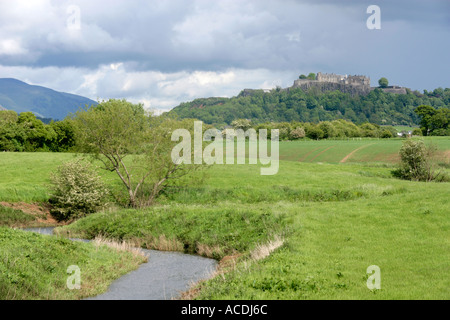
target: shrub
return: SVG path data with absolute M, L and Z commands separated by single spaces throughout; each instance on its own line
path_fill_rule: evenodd
M 383 138 L 392 138 L 393 136 L 393 134 L 388 130 L 386 129 L 382 131 L 380 137 Z
M 434 180 L 441 181 L 445 181 L 449 179 L 441 172 L 435 172 L 432 161 L 433 154 L 435 153 L 435 147 L 431 146 L 427 147 L 422 140 L 416 140 L 408 139 L 404 141 L 399 153 L 401 159 L 400 166 L 397 170 L 393 171 L 393 174 L 403 179 L 419 181 L 430 181 Z
M 297 128 L 291 131 L 290 134 L 291 139 L 294 140 L 300 139 L 305 137 L 305 130 L 303 128 L 299 127 L 297 127 Z
M 321 139 L 323 138 L 324 134 L 323 130 L 322 130 L 318 127 L 312 124 L 308 125 L 310 126 L 305 126 L 306 135 L 308 138 L 316 140 Z
M 58 167 L 56 173 L 52 174 L 51 178 L 52 186 L 51 184 L 52 194 L 50 198 L 50 202 L 53 206 L 51 212 L 58 220 L 70 220 L 95 212 L 105 204 L 107 190 L 100 178 L 96 173 L 89 163 L 78 160 L 65 163 Z
M 412 131 L 412 135 L 415 136 L 422 136 L 422 130 L 418 129 L 420 128 L 416 128 Z

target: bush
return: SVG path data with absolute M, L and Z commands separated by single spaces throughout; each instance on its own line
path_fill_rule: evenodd
M 306 136 L 311 139 L 318 140 L 323 138 L 324 136 L 324 132 L 318 127 L 312 124 L 305 126 Z
M 422 136 L 422 130 L 418 128 L 416 128 L 412 131 L 412 135 L 415 136 Z
M 449 179 L 441 172 L 435 172 L 433 167 L 432 158 L 436 148 L 432 146 L 427 147 L 422 140 L 416 140 L 408 139 L 404 141 L 399 153 L 400 153 L 401 162 L 398 170 L 392 171 L 394 175 L 403 179 L 419 181 L 430 181 L 434 180 L 441 181 L 445 181 Z
M 299 127 L 297 127 L 297 128 L 291 131 L 290 134 L 291 139 L 294 140 L 300 139 L 305 137 L 305 130 L 303 128 Z
M 386 129 L 382 131 L 380 137 L 383 138 L 392 138 L 393 136 L 393 134 L 388 130 Z
M 65 163 L 58 167 L 56 173 L 52 174 L 51 178 L 52 186 L 51 184 L 52 194 L 49 202 L 54 206 L 51 212 L 58 220 L 71 220 L 97 211 L 106 203 L 105 198 L 106 198 L 107 190 L 100 178 L 96 173 L 89 163 L 78 160 Z

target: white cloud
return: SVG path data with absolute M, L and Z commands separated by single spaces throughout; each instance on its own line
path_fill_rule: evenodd
M 20 42 L 20 40 L 14 39 L 3 39 L 5 40 L 0 40 L 0 55 L 22 55 L 28 53 L 28 51 L 24 48 L 22 46 Z
M 45 86 L 57 90 L 85 96 L 94 100 L 100 100 L 112 98 L 125 98 L 134 103 L 142 103 L 148 108 L 167 111 L 181 103 L 198 98 L 216 96 L 229 97 L 237 95 L 243 88 L 273 88 L 277 85 L 290 86 L 297 75 L 293 71 L 283 72 L 275 72 L 265 69 L 231 69 L 223 71 L 202 71 L 163 73 L 159 71 L 151 71 L 139 72 L 128 70 L 125 63 L 117 63 L 112 65 L 103 65 L 94 70 L 78 68 L 65 68 L 53 67 L 37 68 L 0 66 L 0 74 L 4 77 L 13 77 L 32 84 Z

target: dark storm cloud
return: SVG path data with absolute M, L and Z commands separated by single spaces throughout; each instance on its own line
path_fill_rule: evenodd
M 124 1 L 120 0 L 102 1 L 0 0 L 0 76 L 19 76 L 32 82 L 50 85 L 54 88 L 87 95 L 91 98 L 117 96 L 152 101 L 153 105 L 168 106 L 177 102 L 208 95 L 232 95 L 247 87 L 289 86 L 300 73 L 321 72 L 345 74 L 363 74 L 371 76 L 373 86 L 380 77 L 387 76 L 390 82 L 421 90 L 450 85 L 448 75 L 450 71 L 448 60 L 450 28 L 450 0 L 419 1 L 351 1 L 311 0 L 301 1 L 287 0 L 279 1 L 195 0 Z M 381 30 L 369 30 L 366 26 L 367 6 L 377 4 L 381 10 Z M 73 5 L 79 9 L 80 28 L 71 28 L 74 18 Z

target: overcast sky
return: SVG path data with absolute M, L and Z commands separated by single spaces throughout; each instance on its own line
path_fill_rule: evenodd
M 158 110 L 167 110 L 182 102 L 201 97 L 237 95 L 243 88 L 272 88 L 278 85 L 288 87 L 303 73 L 315 72 L 366 75 L 370 77 L 372 86 L 376 86 L 379 78 L 385 76 L 391 83 L 421 91 L 450 86 L 450 0 L 335 1 L 331 0 L 308 1 L 281 0 L 274 1 L 214 0 L 32 0 L 0 0 L 0 78 L 10 77 L 57 90 L 82 95 L 93 99 L 124 98 Z M 372 13 L 367 13 L 368 5 L 379 5 L 381 29 L 369 29 L 366 22 Z

